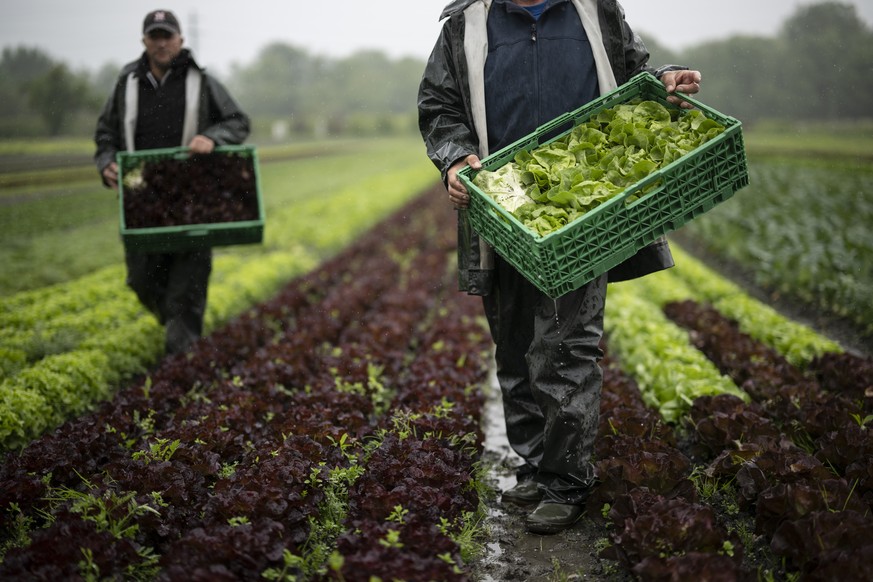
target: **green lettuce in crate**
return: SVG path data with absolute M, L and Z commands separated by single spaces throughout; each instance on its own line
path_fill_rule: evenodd
M 544 236 L 562 227 L 619 194 L 660 168 L 687 154 L 724 131 L 726 127 L 697 110 L 669 109 L 658 102 L 638 100 L 601 111 L 560 138 L 531 150 L 519 150 L 512 161 L 493 171 L 481 170 L 473 179 L 474 184 L 539 236 Z

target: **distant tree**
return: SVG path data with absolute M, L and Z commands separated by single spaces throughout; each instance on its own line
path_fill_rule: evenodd
M 784 24 L 780 35 L 786 46 L 788 58 L 783 67 L 792 75 L 793 90 L 804 98 L 806 105 L 797 113 L 808 119 L 837 119 L 869 112 L 869 98 L 871 94 L 873 70 L 873 33 L 859 17 L 854 5 L 837 2 L 822 2 L 801 7 Z
M 0 118 L 19 118 L 28 114 L 30 110 L 24 85 L 33 79 L 45 74 L 54 64 L 53 60 L 45 53 L 35 48 L 19 47 L 13 48 L 8 47 L 3 49 L 0 59 L 0 102 L 4 103 L 0 111 Z
M 44 74 L 55 65 L 55 61 L 47 54 L 40 49 L 21 46 L 14 48 L 8 47 L 3 49 L 0 61 L 0 79 L 17 84 L 25 83 Z
M 339 107 L 344 110 L 363 111 L 374 113 L 400 113 L 414 110 L 418 86 L 424 66 L 423 62 L 412 59 L 392 60 L 381 51 L 368 50 L 358 52 L 333 64 L 328 76 L 335 92 L 345 97 Z
M 700 92 L 696 97 L 709 106 L 745 122 L 752 123 L 764 117 L 772 117 L 785 113 L 792 95 L 785 91 L 785 75 L 781 67 L 783 60 L 780 56 L 782 52 L 777 41 L 768 38 L 749 36 L 737 36 L 724 40 L 707 43 L 694 47 L 689 53 L 688 60 L 681 62 L 701 71 L 703 78 Z
M 107 96 L 111 92 L 117 81 L 121 67 L 115 63 L 106 63 L 90 77 L 90 83 L 93 89 L 98 95 Z
M 392 60 L 380 51 L 364 50 L 340 59 L 330 59 L 311 55 L 302 49 L 282 43 L 273 43 L 264 48 L 250 66 L 234 66 L 227 84 L 253 119 L 280 121 L 296 132 L 339 134 L 353 132 L 357 134 L 390 131 L 397 127 L 412 127 L 406 119 L 416 113 L 416 93 L 425 62 L 415 59 Z
M 72 74 L 65 64 L 57 64 L 41 77 L 35 78 L 26 84 L 28 99 L 31 108 L 40 115 L 47 127 L 50 136 L 55 136 L 59 135 L 69 119 L 83 108 L 94 105 L 95 97 L 87 80 L 87 76 Z
M 287 44 L 277 42 L 268 45 L 262 49 L 252 64 L 246 67 L 234 66 L 228 86 L 245 109 L 253 114 L 264 115 L 272 117 L 291 117 L 297 115 L 305 115 L 313 100 L 307 91 L 318 82 L 318 78 L 322 71 L 322 63 L 320 59 L 312 57 L 305 51 Z

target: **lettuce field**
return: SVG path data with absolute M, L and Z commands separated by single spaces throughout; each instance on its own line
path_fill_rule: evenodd
M 219 252 L 210 290 L 209 333 L 187 354 L 163 358 L 161 330 L 123 287 L 123 268 L 115 260 L 54 285 L 37 285 L 0 296 L 0 580 L 476 580 L 492 540 L 486 503 L 496 496 L 483 455 L 485 404 L 492 387 L 491 343 L 478 300 L 456 292 L 454 214 L 419 149 L 400 147 L 411 162 L 383 168 L 361 153 L 334 154 L 350 171 L 324 172 L 330 159 L 304 158 L 266 163 L 267 234 L 263 248 Z M 788 286 L 811 306 L 857 321 L 861 342 L 851 347 L 777 311 L 698 258 L 692 243 L 749 265 L 767 249 L 770 278 L 793 252 L 806 255 L 820 247 L 761 242 L 755 216 L 777 212 L 761 205 L 772 189 L 777 200 L 793 195 L 824 199 L 846 195 L 828 185 L 823 172 L 818 183 L 790 189 L 780 161 L 753 161 L 750 188 L 689 226 L 673 246 L 677 267 L 644 279 L 611 285 L 607 302 L 603 392 L 596 458 L 597 484 L 588 501 L 585 523 L 601 532 L 595 544 L 573 550 L 597 556 L 603 568 L 575 574 L 582 580 L 873 580 L 873 383 L 873 360 L 864 343 L 871 319 L 857 314 L 871 259 L 870 235 L 854 222 L 870 210 L 871 174 L 863 167 L 848 170 L 846 181 L 868 194 L 852 214 L 814 213 L 833 225 L 809 232 L 831 233 L 827 240 L 834 282 L 826 291 L 798 280 Z M 744 251 L 729 227 L 755 232 Z M 2 208 L 27 203 L 20 194 Z

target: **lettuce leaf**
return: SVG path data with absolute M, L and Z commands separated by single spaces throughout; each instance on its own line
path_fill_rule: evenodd
M 495 171 L 482 170 L 473 179 L 474 184 L 491 197 L 540 237 L 551 233 L 608 201 L 661 168 L 677 160 L 723 132 L 726 127 L 697 110 L 669 109 L 657 101 L 638 100 L 602 110 L 558 139 L 530 150 L 519 150 L 510 162 Z M 630 196 L 626 202 L 634 201 L 638 196 Z

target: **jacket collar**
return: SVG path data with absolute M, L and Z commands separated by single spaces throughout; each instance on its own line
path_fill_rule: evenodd
M 453 16 L 462 11 L 474 3 L 482 0 L 455 0 L 446 6 L 441 14 L 439 19 L 442 20 L 445 18 Z
M 461 12 L 468 7 L 479 0 L 455 0 L 448 4 L 444 9 L 440 16 L 439 20 L 449 17 Z

